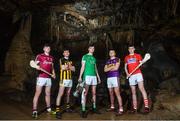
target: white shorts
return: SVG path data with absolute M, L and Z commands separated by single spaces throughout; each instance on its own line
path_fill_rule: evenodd
M 85 76 L 85 84 L 90 85 L 97 85 L 97 77 L 95 76 Z
M 61 84 L 61 80 L 60 82 L 60 86 L 65 87 L 72 87 L 73 83 L 72 80 L 63 80 Z
M 51 80 L 51 78 L 47 78 L 39 77 L 37 79 L 36 85 L 41 86 L 51 86 L 52 85 Z
M 119 78 L 117 77 L 110 77 L 108 78 L 107 79 L 107 86 L 108 88 L 119 87 Z
M 139 84 L 137 83 L 143 81 L 143 77 L 141 73 L 136 73 L 138 74 L 131 75 L 129 79 L 129 85 L 134 85 Z

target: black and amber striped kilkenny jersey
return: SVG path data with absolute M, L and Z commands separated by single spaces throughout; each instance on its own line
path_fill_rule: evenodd
M 63 57 L 63 58 L 60 59 L 60 78 L 61 82 L 63 80 L 69 80 L 70 79 L 71 81 L 72 77 L 72 71 L 70 70 L 62 70 L 62 65 L 65 65 L 72 66 L 72 61 Z

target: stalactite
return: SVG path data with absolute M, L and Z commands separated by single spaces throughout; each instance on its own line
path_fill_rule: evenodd
M 7 88 L 13 88 L 21 90 L 25 89 L 24 88 L 24 82 L 30 79 L 28 76 L 28 74 L 30 74 L 29 60 L 33 57 L 33 54 L 31 49 L 30 42 L 31 24 L 32 18 L 30 13 L 26 14 L 26 16 L 23 16 L 19 30 L 13 39 L 10 47 L 7 53 L 5 63 L 5 72 L 11 74 L 11 80 L 8 82 L 9 84 Z
M 167 5 L 167 11 L 168 15 L 172 16 L 176 16 L 176 11 L 178 6 L 179 0 L 168 0 Z
M 176 15 L 176 11 L 178 6 L 179 0 L 173 0 L 173 2 L 172 13 L 175 17 Z
M 53 14 L 52 16 L 53 12 L 53 9 L 51 7 L 50 12 L 50 33 L 49 31 L 51 40 L 53 40 Z

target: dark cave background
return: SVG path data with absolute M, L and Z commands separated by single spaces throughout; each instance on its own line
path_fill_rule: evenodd
M 43 44 L 50 43 L 52 48 L 51 54 L 55 57 L 55 67 L 57 75 L 57 79 L 53 82 L 52 95 L 53 99 L 55 98 L 58 87 L 59 69 L 58 61 L 62 54 L 63 48 L 70 48 L 71 56 L 75 64 L 77 70 L 74 74 L 74 88 L 77 83 L 76 81 L 79 75 L 80 63 L 82 55 L 86 53 L 88 44 L 93 42 L 95 45 L 95 56 L 98 61 L 98 69 L 103 83 L 98 86 L 97 95 L 99 104 L 103 106 L 108 104 L 108 98 L 106 84 L 106 77 L 103 69 L 105 62 L 108 57 L 108 48 L 114 48 L 121 60 L 121 65 L 120 70 L 121 74 L 121 84 L 122 94 L 124 98 L 124 105 L 129 108 L 130 103 L 128 98 L 129 92 L 127 81 L 126 82 L 124 71 L 124 58 L 128 53 L 127 48 L 128 44 L 134 44 L 136 48 L 136 51 L 144 56 L 147 52 L 151 54 L 152 59 L 142 66 L 145 82 L 145 86 L 148 92 L 149 97 L 152 102 L 152 110 L 158 110 L 162 106 L 168 109 L 172 112 L 178 112 L 180 108 L 177 108 L 175 111 L 168 107 L 163 101 L 166 97 L 170 98 L 174 96 L 179 99 L 180 87 L 180 24 L 180 7 L 179 0 L 96 0 L 33 0 L 29 1 L 25 0 L 0 0 L 0 38 L 1 42 L 0 47 L 0 80 L 1 82 L 0 91 L 2 95 L 8 95 L 5 98 L 22 102 L 24 100 L 28 101 L 32 99 L 35 87 L 35 82 L 37 74 L 36 70 L 29 67 L 29 60 L 34 59 L 37 54 L 42 52 Z M 174 106 L 179 105 L 177 100 Z M 141 95 L 139 93 L 139 100 L 141 99 Z

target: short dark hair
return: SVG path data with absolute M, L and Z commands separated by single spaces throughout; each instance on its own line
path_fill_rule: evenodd
M 129 43 L 128 48 L 131 47 L 136 47 L 132 44 L 130 44 Z
M 64 47 L 63 52 L 66 51 L 70 51 L 69 48 L 65 48 Z
M 114 50 L 116 49 L 112 48 L 107 49 L 110 51 L 116 51 Z
M 45 43 L 43 47 L 50 47 L 50 44 L 49 43 Z
M 92 43 L 88 45 L 88 49 L 90 47 L 94 47 L 95 46 L 94 43 Z

